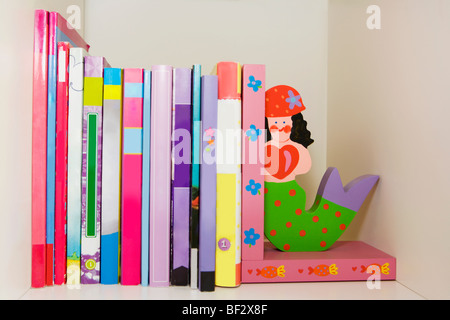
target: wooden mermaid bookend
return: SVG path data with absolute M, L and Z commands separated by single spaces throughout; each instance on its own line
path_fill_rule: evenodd
M 331 247 L 346 230 L 369 193 L 379 179 L 377 175 L 366 175 L 357 178 L 344 187 L 337 168 L 328 168 L 320 184 L 314 204 L 309 210 L 305 210 L 306 193 L 295 180 L 296 176 L 307 173 L 311 167 L 311 159 L 307 147 L 314 142 L 301 113 L 305 108 L 301 96 L 294 88 L 287 86 L 277 86 L 266 91 L 266 120 L 267 138 L 266 147 L 264 217 L 264 232 L 269 241 L 280 250 L 290 252 L 317 251 L 324 251 Z

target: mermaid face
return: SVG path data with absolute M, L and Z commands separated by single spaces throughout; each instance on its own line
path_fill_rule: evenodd
M 269 117 L 268 120 L 268 127 L 274 141 L 284 143 L 282 142 L 286 142 L 291 139 L 290 138 L 293 123 L 291 117 Z
M 295 180 L 295 176 L 307 173 L 311 167 L 311 158 L 308 150 L 302 145 L 290 139 L 294 124 L 292 118 L 293 117 L 268 117 L 267 120 L 272 139 L 266 144 L 266 161 L 265 166 L 266 172 L 265 182 L 283 182 Z

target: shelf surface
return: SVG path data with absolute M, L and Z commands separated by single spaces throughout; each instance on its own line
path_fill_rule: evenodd
M 162 288 L 135 286 L 128 286 L 114 285 L 110 286 L 100 285 L 83 285 L 79 288 L 70 288 L 66 286 L 56 286 L 37 289 L 29 289 L 19 300 L 424 300 L 424 298 L 396 281 L 380 281 L 380 289 L 369 289 L 366 281 L 356 282 L 317 282 L 299 283 L 243 284 L 238 288 L 216 288 L 216 292 L 203 292 L 185 287 L 168 287 Z

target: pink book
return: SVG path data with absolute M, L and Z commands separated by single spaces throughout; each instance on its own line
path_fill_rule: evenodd
M 123 147 L 122 170 L 122 236 L 121 254 L 122 258 L 121 263 L 121 281 L 122 285 L 140 285 L 141 249 L 141 216 L 142 194 L 142 182 L 143 132 L 143 100 L 144 96 L 143 79 L 143 69 L 124 69 L 124 76 L 123 103 Z
M 243 131 L 242 152 L 242 199 L 241 203 L 242 207 L 242 260 L 262 260 L 264 256 L 264 216 L 260 214 L 264 211 L 264 183 L 265 137 L 264 131 L 265 127 L 265 65 L 243 65 L 242 108 L 242 127 Z
M 33 288 L 44 287 L 46 282 L 45 280 L 46 262 L 45 252 L 46 238 L 46 160 L 47 138 L 47 88 L 48 82 L 47 78 L 48 60 L 48 13 L 43 10 L 36 10 L 35 15 L 34 44 L 33 79 L 33 101 L 32 140 L 32 277 L 31 284 Z
M 172 116 L 173 68 L 170 66 L 160 66 L 152 66 L 151 129 L 151 147 L 150 200 L 150 234 L 149 271 L 149 282 L 150 286 L 169 286 L 170 260 L 170 230 L 171 198 L 171 142 Z
M 57 82 L 56 135 L 56 145 L 55 162 L 56 166 L 55 183 L 55 242 L 54 246 L 55 264 L 55 275 L 54 284 L 59 285 L 65 284 L 66 279 L 66 217 L 67 211 L 66 207 L 67 193 L 67 166 L 68 144 L 68 101 L 69 79 L 68 69 L 70 44 L 66 42 L 60 42 L 58 45 L 58 69 Z

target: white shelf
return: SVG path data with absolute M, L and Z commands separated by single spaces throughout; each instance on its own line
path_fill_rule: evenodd
M 111 286 L 99 285 L 83 285 L 78 289 L 70 289 L 66 286 L 55 286 L 29 290 L 19 299 L 24 300 L 89 300 L 93 299 L 108 300 L 232 300 L 236 301 L 243 300 L 424 300 L 423 297 L 396 281 L 382 281 L 379 289 L 368 289 L 367 282 L 332 282 L 298 283 L 262 284 L 244 284 L 237 288 L 216 288 L 216 292 L 203 292 L 185 287 L 168 287 L 162 288 L 135 286 L 127 286 L 115 285 Z

